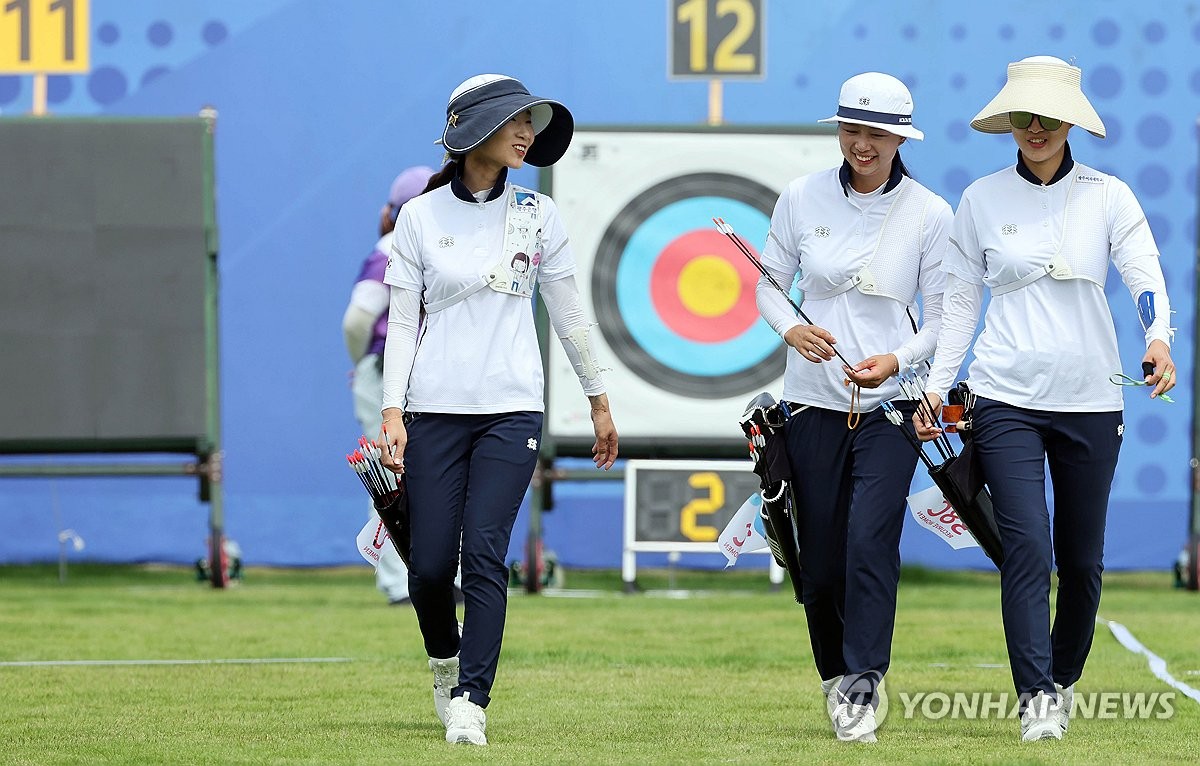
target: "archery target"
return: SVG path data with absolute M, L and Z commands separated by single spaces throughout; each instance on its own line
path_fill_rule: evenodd
M 749 243 L 765 241 L 776 193 L 757 181 L 722 173 L 695 173 L 662 181 L 635 198 L 619 213 L 603 235 L 593 264 L 592 291 L 597 320 L 619 360 L 645 381 L 667 392 L 704 399 L 722 399 L 768 385 L 782 374 L 786 355 L 776 334 L 759 319 L 754 293 L 759 271 L 711 224 L 712 211 L 717 210 Z
M 764 390 L 779 395 L 786 357 L 782 341 L 759 316 L 754 296 L 759 272 L 713 224 L 713 217 L 724 218 L 756 255 L 766 241 L 771 213 L 782 189 L 792 178 L 841 162 L 836 137 L 793 133 L 601 131 L 578 130 L 566 156 L 550 170 L 551 190 L 571 240 L 584 311 L 598 324 L 591 332 L 592 346 L 606 372 L 605 382 L 623 440 L 652 437 L 658 444 L 703 439 L 739 441 L 737 422 L 746 402 Z M 563 351 L 554 344 L 550 351 L 547 423 L 550 434 L 560 439 L 592 436 L 587 403 Z

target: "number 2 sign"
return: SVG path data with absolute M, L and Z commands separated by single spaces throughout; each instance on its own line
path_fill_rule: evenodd
M 0 74 L 49 73 L 80 73 L 89 71 L 89 0 L 0 0 Z

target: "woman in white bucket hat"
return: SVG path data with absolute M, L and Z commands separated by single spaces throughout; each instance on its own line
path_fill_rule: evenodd
M 1081 70 L 1055 57 L 1037 56 L 1009 64 L 1007 83 L 971 123 L 978 131 L 1012 134 L 1019 148 L 1016 164 L 972 183 L 962 195 L 945 261 L 947 288 L 937 359 L 929 381 L 930 392 L 949 389 L 973 339 L 986 287 L 992 294 L 969 372 L 970 387 L 978 396 L 972 420 L 975 453 L 991 493 L 1004 554 L 1001 584 L 1003 620 L 1014 684 L 1024 703 L 1020 729 L 1024 741 L 1062 737 L 1069 724 L 1074 688 L 1089 654 L 1100 595 L 1104 531 L 1109 493 L 1124 430 L 1121 390 L 1109 381 L 1121 369 L 1118 348 L 1104 285 L 1111 261 L 1135 300 L 1145 335 L 1144 381 L 1154 399 L 1177 384 L 1170 350 L 1169 304 L 1157 248 L 1143 212 L 1125 182 L 1075 161 L 1066 138 L 1073 125 L 1104 138 L 1104 125 L 1081 90 Z M 1051 628 L 1049 601 L 1052 560 L 1058 567 L 1057 611 Z M 1056 511 L 1051 525 L 1046 503 L 1044 466 L 1048 461 Z M 919 435 L 926 440 L 938 433 L 931 423 L 916 422 Z
M 542 363 L 530 302 L 535 285 L 592 406 L 594 464 L 607 470 L 617 458 L 617 435 L 574 280 L 575 264 L 557 208 L 549 197 L 508 183 L 507 173 L 527 162 L 541 167 L 555 163 L 569 147 L 573 118 L 560 102 L 532 96 L 517 79 L 492 74 L 469 78 L 451 93 L 441 140 L 451 160 L 422 193 L 403 206 L 397 219 L 385 282 L 391 286 L 390 316 L 384 355 L 383 426 L 384 464 L 405 478 L 411 518 L 410 593 L 434 677 L 434 710 L 446 726 L 446 742 L 486 745 L 486 717 L 504 630 L 508 573 L 504 561 L 514 522 L 538 458 L 544 408 Z M 460 544 L 464 617 L 460 633 L 455 611 L 454 580 L 459 564 Z
M 932 357 L 940 317 L 943 277 L 939 268 L 952 218 L 950 205 L 911 178 L 897 150 L 907 140 L 924 138 L 913 124 L 913 102 L 906 85 L 891 75 L 869 72 L 849 78 L 841 88 L 836 115 L 820 121 L 835 123 L 844 160 L 841 166 L 797 178 L 784 189 L 774 210 L 762 264 L 780 285 L 791 285 L 799 273 L 805 313 L 816 325 L 801 323 L 783 295 L 764 277 L 755 291 L 760 313 L 788 345 L 782 400 L 793 413 L 784 429 L 797 506 L 801 595 L 818 672 L 835 734 L 841 741 L 876 741 L 877 706 L 884 698 L 878 688 L 889 666 L 899 572 L 899 543 L 908 492 L 917 458 L 905 435 L 888 421 L 881 404 L 902 395 L 895 374 Z M 835 360 L 835 349 L 848 360 L 859 360 L 852 369 Z M 916 404 L 908 400 L 897 404 L 910 415 Z M 923 304 L 923 322 L 918 323 L 918 296 Z

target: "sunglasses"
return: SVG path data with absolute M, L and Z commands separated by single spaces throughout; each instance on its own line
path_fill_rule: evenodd
M 1018 129 L 1027 129 L 1031 124 L 1034 117 L 1038 118 L 1040 124 L 1044 130 L 1052 132 L 1060 128 L 1064 122 L 1060 119 L 1042 116 L 1026 111 L 1013 111 L 1008 113 L 1011 125 Z

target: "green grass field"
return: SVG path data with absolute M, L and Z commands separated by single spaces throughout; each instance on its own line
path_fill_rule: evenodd
M 346 658 L 348 662 L 257 664 L 161 664 L 85 666 L 0 666 L 0 764 L 104 764 L 677 763 L 1174 763 L 1200 760 L 1200 705 L 1176 693 L 1169 720 L 1077 719 L 1063 741 L 1021 745 L 1016 721 L 903 715 L 899 694 L 1012 691 L 1000 625 L 996 575 L 905 570 L 888 689 L 892 703 L 877 745 L 849 745 L 835 741 L 826 718 L 800 609 L 786 592 L 770 594 L 762 572 L 679 573 L 678 586 L 703 591 L 688 598 L 667 598 L 665 573 L 640 572 L 647 594 L 622 596 L 617 573 L 567 573 L 568 588 L 596 590 L 595 598 L 512 595 L 505 645 L 488 720 L 489 748 L 449 747 L 432 710 L 428 672 L 412 609 L 384 605 L 366 568 L 308 571 L 250 570 L 243 584 L 223 592 L 206 588 L 181 569 L 73 565 L 65 585 L 52 567 L 0 567 L 0 662 L 60 660 L 194 660 L 268 658 Z M 1170 589 L 1167 573 L 1109 574 L 1100 614 L 1124 624 L 1185 683 L 1200 687 L 1200 595 Z M 1168 692 L 1148 671 L 1147 660 L 1121 647 L 1106 628 L 1099 628 L 1080 691 Z

